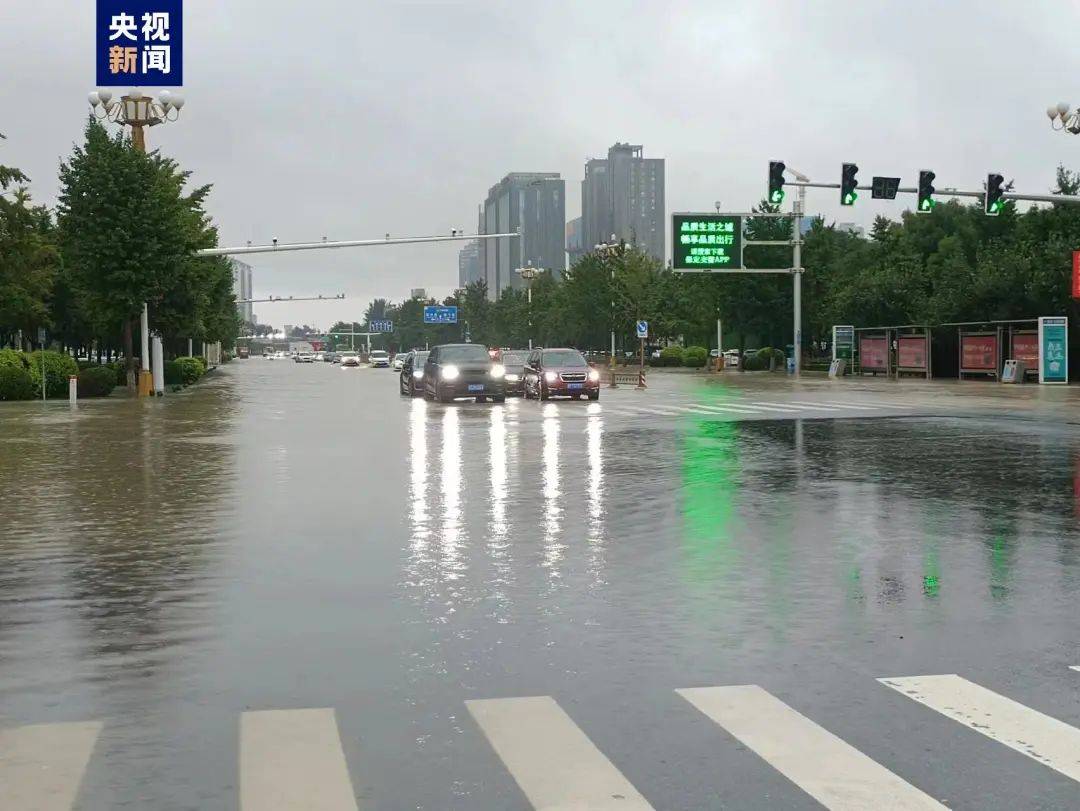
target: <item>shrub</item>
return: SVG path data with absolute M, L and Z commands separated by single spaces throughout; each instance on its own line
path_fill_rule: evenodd
M 743 356 L 743 371 L 758 371 L 768 369 L 768 362 L 767 358 L 762 358 L 758 353 L 753 354 L 747 354 Z
M 116 376 L 114 370 L 103 365 L 95 365 L 82 369 L 78 374 L 78 396 L 83 397 L 93 397 L 108 396 L 116 386 Z
M 26 356 L 22 352 L 11 349 L 0 349 L 0 367 L 6 367 L 27 370 L 27 363 Z
M 692 346 L 687 348 L 683 354 L 682 362 L 683 366 L 691 368 L 700 368 L 704 366 L 708 360 L 709 354 L 706 348 L 699 346 Z
M 68 389 L 68 377 L 78 374 L 78 367 L 74 359 L 65 353 L 46 350 L 37 350 L 28 355 L 29 369 L 36 390 L 40 391 L 42 383 L 42 358 L 44 357 L 46 397 L 66 397 Z
M 21 366 L 10 365 L 0 360 L 0 401 L 25 400 L 33 398 L 35 391 L 32 377 L 29 372 Z
M 175 362 L 177 363 L 179 368 L 180 382 L 184 385 L 190 385 L 198 381 L 206 373 L 206 366 L 203 358 L 186 356 L 177 358 Z
M 659 358 L 661 366 L 678 366 L 682 364 L 683 360 L 683 349 L 678 346 L 670 346 L 662 349 Z
M 127 387 L 127 378 L 125 365 L 124 361 L 121 360 L 115 361 L 102 365 L 113 370 L 115 377 L 115 385 Z
M 163 363 L 164 381 L 166 385 L 174 386 L 178 386 L 182 384 L 182 378 L 181 367 L 177 360 L 168 360 Z

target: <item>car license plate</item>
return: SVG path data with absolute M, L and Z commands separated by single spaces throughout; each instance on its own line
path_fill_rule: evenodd
M 468 391 L 473 392 L 481 392 L 485 389 L 483 384 L 468 384 Z
M 579 390 L 585 387 L 583 383 L 569 383 L 567 387 L 571 390 Z

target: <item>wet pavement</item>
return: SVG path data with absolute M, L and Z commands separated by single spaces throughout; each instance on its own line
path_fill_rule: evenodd
M 398 396 L 395 372 L 250 360 L 233 362 L 193 388 L 160 401 L 0 404 L 0 792 L 1 808 L 177 809 L 353 808 L 424 809 L 633 808 L 772 808 L 938 807 L 994 809 L 1079 807 L 1080 647 L 1080 438 L 1072 389 L 812 380 L 797 385 L 780 376 L 655 375 L 648 391 L 604 390 L 598 403 L 433 404 Z

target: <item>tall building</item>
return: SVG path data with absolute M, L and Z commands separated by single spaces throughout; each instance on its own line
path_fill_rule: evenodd
M 233 283 L 233 291 L 237 300 L 237 312 L 241 319 L 248 323 L 255 323 L 255 318 L 251 301 L 242 301 L 253 299 L 253 285 L 252 281 L 253 267 L 230 256 L 229 261 L 232 269 Z
M 522 289 L 524 284 L 516 270 L 531 263 L 534 268 L 551 270 L 556 276 L 561 276 L 566 266 L 565 239 L 565 183 L 557 173 L 511 173 L 490 189 L 481 211 L 480 232 L 487 234 L 518 232 L 520 237 L 482 240 L 480 250 L 484 278 L 487 283 L 489 297 L 495 299 L 507 288 Z
M 587 248 L 615 237 L 637 245 L 662 262 L 666 257 L 666 229 L 664 159 L 643 158 L 643 146 L 617 142 L 609 149 L 607 159 L 587 159 L 582 187 L 582 245 Z
M 460 250 L 458 260 L 459 264 L 458 287 L 463 288 L 483 278 L 480 241 L 470 241 Z

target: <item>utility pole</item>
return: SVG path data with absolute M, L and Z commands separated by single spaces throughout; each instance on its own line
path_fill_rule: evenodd
M 526 267 L 520 268 L 516 271 L 527 284 L 528 318 L 528 347 L 531 351 L 533 347 L 533 331 L 532 288 L 532 284 L 538 273 L 537 269 L 533 267 L 530 259 Z

